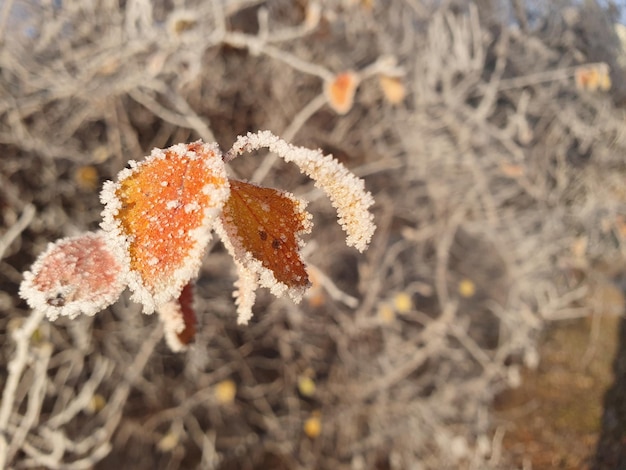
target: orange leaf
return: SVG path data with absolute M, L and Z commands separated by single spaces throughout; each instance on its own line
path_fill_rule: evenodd
M 308 276 L 299 252 L 300 244 L 299 235 L 310 231 L 310 216 L 304 209 L 304 204 L 288 193 L 274 189 L 262 187 L 236 180 L 229 180 L 231 190 L 229 198 L 224 206 L 221 220 L 228 237 L 234 248 L 234 255 L 239 262 L 246 265 L 246 252 L 261 263 L 263 267 L 269 269 L 277 282 L 298 290 L 309 286 Z
M 592 67 L 578 67 L 575 72 L 575 78 L 577 87 L 579 90 L 583 90 L 596 91 L 598 88 L 600 80 L 600 75 L 596 69 Z
M 353 107 L 354 97 L 359 81 L 357 74 L 351 71 L 347 71 L 340 74 L 336 75 L 332 81 L 326 83 L 324 91 L 329 104 L 338 114 L 345 114 Z
M 586 90 L 594 92 L 598 90 L 607 91 L 611 88 L 610 69 L 606 63 L 599 63 L 586 66 L 580 66 L 575 69 L 575 77 L 576 87 L 580 90 Z
M 101 197 L 105 206 L 102 226 L 116 242 L 129 265 L 128 286 L 134 293 L 133 298 L 144 305 L 144 311 L 149 314 L 160 305 L 178 297 L 184 285 L 197 274 L 203 252 L 209 240 L 212 224 L 228 195 L 228 185 L 221 155 L 216 145 L 197 142 L 190 144 L 180 144 L 165 150 L 154 149 L 150 156 L 140 163 L 130 162 L 131 169 L 122 170 L 118 176 L 118 183 L 106 182 Z

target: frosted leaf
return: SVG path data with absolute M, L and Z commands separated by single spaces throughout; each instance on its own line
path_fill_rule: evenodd
M 333 206 L 337 209 L 340 224 L 347 234 L 347 244 L 363 251 L 368 245 L 375 230 L 373 216 L 368 209 L 374 202 L 370 193 L 365 190 L 363 179 L 358 178 L 330 155 L 323 155 L 321 151 L 294 146 L 277 137 L 268 131 L 261 131 L 255 134 L 249 133 L 245 136 L 240 136 L 226 156 L 227 160 L 245 152 L 249 152 L 262 148 L 266 148 L 275 153 L 286 161 L 295 163 L 301 170 L 315 181 L 315 185 L 323 190 L 329 197 Z
M 31 308 L 44 312 L 50 320 L 56 320 L 59 315 L 74 318 L 81 313 L 89 315 L 93 315 L 117 300 L 125 286 L 123 281 L 124 267 L 107 245 L 102 231 L 85 233 L 75 237 L 61 239 L 49 245 L 32 266 L 30 271 L 24 273 L 24 278 L 19 291 L 20 296 L 25 299 Z
M 238 279 L 235 283 L 236 289 L 234 295 L 236 301 L 239 324 L 247 324 L 252 315 L 252 308 L 256 296 L 255 291 L 259 286 L 268 288 L 273 295 L 280 297 L 287 295 L 295 302 L 299 302 L 305 292 L 305 286 L 294 286 L 290 287 L 283 283 L 277 281 L 272 271 L 264 266 L 260 261 L 239 246 L 235 247 L 232 243 L 239 243 L 223 224 L 221 218 L 215 225 L 215 229 L 227 250 L 233 257 L 237 269 Z
M 173 352 L 179 352 L 185 349 L 185 345 L 178 339 L 178 334 L 184 330 L 185 326 L 180 306 L 177 300 L 172 300 L 162 304 L 156 309 L 164 328 L 164 335 L 166 343 Z
M 104 205 L 102 227 L 108 234 L 120 257 L 125 260 L 129 268 L 126 281 L 133 294 L 132 298 L 143 305 L 144 313 L 151 313 L 160 305 L 178 297 L 183 287 L 197 275 L 204 251 L 208 243 L 213 222 L 220 212 L 229 192 L 225 168 L 217 144 L 206 144 L 199 141 L 191 144 L 179 144 L 164 150 L 156 149 L 142 162 L 129 162 L 130 168 L 122 170 L 118 175 L 117 182 L 106 182 L 101 193 L 101 200 Z
M 256 297 L 256 291 L 259 286 L 260 275 L 260 271 L 264 270 L 269 272 L 259 261 L 254 259 L 250 254 L 243 251 L 243 260 L 237 256 L 237 249 L 233 246 L 231 237 L 227 232 L 220 218 L 215 225 L 215 230 L 227 250 L 233 257 L 237 271 L 238 278 L 235 282 L 235 291 L 233 295 L 237 306 L 238 320 L 238 324 L 247 324 L 253 315 L 252 310 Z M 280 294 L 281 296 L 287 288 L 283 284 L 283 290 Z M 275 286 L 281 286 L 273 280 Z
M 187 284 L 183 289 L 179 298 L 160 305 L 157 310 L 160 318 L 164 326 L 164 333 L 166 342 L 173 352 L 179 352 L 185 350 L 188 344 L 193 340 L 196 330 L 196 317 L 192 306 L 193 300 L 193 291 L 192 284 Z
M 309 285 L 309 281 L 305 265 L 300 254 L 300 248 L 303 244 L 301 235 L 311 232 L 310 214 L 305 210 L 306 203 L 296 198 L 288 192 L 263 187 L 235 180 L 229 180 L 231 191 L 229 198 L 224 206 L 221 218 L 222 225 L 234 250 L 233 257 L 245 265 L 249 264 L 250 257 L 259 262 L 270 273 L 260 272 L 261 279 L 268 279 L 261 284 L 272 289 L 274 283 L 284 284 L 292 296 L 298 299 Z
M 258 276 L 256 272 L 245 268 L 242 263 L 235 261 L 238 277 L 237 281 L 235 283 L 236 291 L 234 292 L 235 302 L 238 314 L 237 323 L 241 325 L 247 325 L 253 314 L 252 310 L 256 297 L 256 290 L 258 287 Z

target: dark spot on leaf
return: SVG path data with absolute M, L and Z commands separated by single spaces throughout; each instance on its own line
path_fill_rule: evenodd
M 263 230 L 259 230 L 259 235 L 262 241 L 263 239 L 263 241 L 267 240 L 268 235 L 266 234 L 268 233 Z
M 280 249 L 281 247 L 281 241 L 278 239 L 274 239 L 272 242 L 272 247 L 276 250 Z
M 61 293 L 57 293 L 55 297 L 48 298 L 46 301 L 47 304 L 51 306 L 58 307 L 63 307 L 65 304 L 65 299 Z

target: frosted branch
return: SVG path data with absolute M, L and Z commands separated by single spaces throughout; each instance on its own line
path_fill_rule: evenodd
M 355 176 L 345 167 L 330 155 L 323 155 L 321 151 L 294 146 L 277 137 L 268 131 L 261 131 L 255 134 L 249 133 L 245 136 L 239 137 L 225 157 L 226 161 L 232 160 L 235 156 L 262 148 L 266 148 L 275 153 L 286 161 L 295 163 L 301 170 L 315 181 L 315 185 L 323 190 L 329 197 L 333 206 L 337 209 L 340 224 L 347 234 L 347 245 L 356 247 L 359 251 L 363 251 L 368 245 L 375 230 L 373 216 L 368 209 L 374 202 L 370 193 L 365 190 L 363 181 Z

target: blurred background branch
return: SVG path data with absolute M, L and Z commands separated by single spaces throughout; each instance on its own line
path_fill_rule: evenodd
M 602 314 L 592 300 L 600 285 L 612 285 L 623 274 L 626 234 L 623 29 L 616 11 L 594 2 L 460 1 L 277 0 L 77 2 L 0 1 L 0 166 L 0 299 L 4 398 L 0 410 L 0 456 L 12 467 L 87 468 L 192 468 L 200 464 L 217 468 L 514 468 L 491 408 L 499 392 L 519 385 L 523 369 L 538 367 L 538 339 L 556 320 Z M 232 162 L 233 173 L 312 196 L 318 246 L 306 252 L 315 270 L 313 292 L 299 305 L 260 294 L 255 320 L 246 328 L 238 327 L 230 293 L 235 273 L 224 250 L 216 245 L 205 261 L 197 287 L 200 321 L 197 342 L 186 354 L 171 355 L 149 317 L 125 298 L 96 317 L 34 325 L 17 292 L 22 273 L 51 240 L 96 227 L 99 219 L 98 187 L 133 159 L 140 159 L 152 149 L 203 138 L 229 148 L 237 135 L 266 128 L 297 145 L 323 149 L 363 176 L 376 201 L 377 231 L 370 250 L 362 257 L 344 247 L 330 207 L 292 167 L 277 165 L 272 153 Z M 355 93 L 342 116 L 335 101 L 343 91 Z

